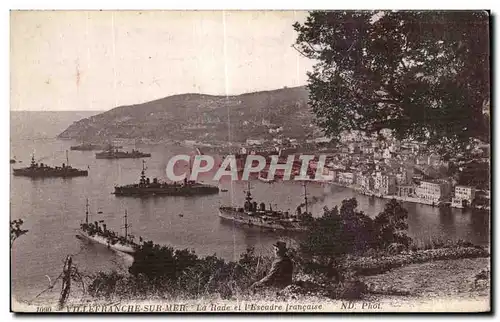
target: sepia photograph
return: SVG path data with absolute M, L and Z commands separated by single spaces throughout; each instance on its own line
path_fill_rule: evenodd
M 23 313 L 286 313 L 491 312 L 491 122 L 491 11 L 483 10 L 13 10 L 9 11 L 10 205 L 10 312 Z

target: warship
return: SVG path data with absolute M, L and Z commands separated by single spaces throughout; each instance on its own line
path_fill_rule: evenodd
M 127 212 L 125 210 L 124 222 L 125 236 L 120 236 L 113 231 L 107 229 L 107 225 L 100 221 L 89 222 L 89 205 L 87 199 L 85 222 L 81 224 L 78 233 L 77 238 L 83 239 L 92 242 L 103 245 L 113 250 L 125 253 L 131 254 L 135 253 L 138 244 L 133 241 L 133 236 L 129 235 L 128 228 L 129 228 Z
M 30 166 L 28 167 L 13 169 L 13 175 L 16 176 L 39 177 L 62 177 L 64 178 L 69 177 L 88 176 L 88 171 L 74 168 L 69 165 L 68 155 L 66 150 L 66 155 L 67 163 L 63 163 L 61 167 L 58 166 L 54 167 L 49 166 L 43 163 L 36 163 L 35 161 L 34 154 L 32 157 Z
M 134 149 L 133 148 L 131 152 L 127 151 L 121 151 L 116 148 L 112 148 L 105 151 L 100 152 L 96 153 L 96 158 L 99 159 L 112 159 L 133 158 L 138 158 L 151 157 L 151 153 L 144 153 Z
M 312 221 L 312 214 L 308 212 L 307 193 L 305 189 L 305 202 L 297 207 L 297 211 L 295 215 L 288 212 L 273 210 L 271 206 L 267 209 L 266 208 L 265 203 L 262 202 L 258 205 L 256 201 L 252 201 L 250 182 L 248 182 L 248 188 L 246 194 L 245 202 L 243 207 L 221 206 L 219 209 L 219 217 L 226 220 L 230 220 L 244 225 L 260 227 L 275 230 L 281 230 L 293 232 L 302 232 L 307 230 L 310 222 Z M 302 207 L 305 206 L 305 212 L 302 212 Z M 304 183 L 304 190 L 306 186 Z
M 115 148 L 122 148 L 122 146 L 113 146 L 110 144 L 104 144 L 106 145 L 100 144 L 96 144 L 84 143 L 79 145 L 70 147 L 70 150 L 81 151 L 85 151 L 104 150 L 109 150 Z
M 198 182 L 185 179 L 182 183 L 176 182 L 172 183 L 160 182 L 156 177 L 151 181 L 145 174 L 145 163 L 144 160 L 139 183 L 125 185 L 123 186 L 115 186 L 114 194 L 118 196 L 133 196 L 137 197 L 156 196 L 183 196 L 206 195 L 219 193 L 219 188 L 216 186 L 204 184 Z

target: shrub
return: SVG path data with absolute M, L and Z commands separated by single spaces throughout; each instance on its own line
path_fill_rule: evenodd
M 129 269 L 130 275 L 120 274 L 114 271 L 109 273 L 101 272 L 91 276 L 91 282 L 88 289 L 91 296 L 106 298 L 117 296 L 122 298 L 126 296 L 136 298 L 181 296 L 185 298 L 197 298 L 201 296 L 216 295 L 224 299 L 243 294 L 253 282 L 265 276 L 271 265 L 271 258 L 255 255 L 254 249 L 250 248 L 241 255 L 238 262 L 226 261 L 213 255 L 200 258 L 191 249 L 175 250 L 170 247 L 156 245 L 151 242 L 145 242 L 136 250 L 134 262 Z
M 411 240 L 406 234 L 407 227 L 407 211 L 395 199 L 386 204 L 385 209 L 375 219 L 371 219 L 362 212 L 356 210 L 357 206 L 356 198 L 343 200 L 340 210 L 336 207 L 331 210 L 325 207 L 323 216 L 315 220 L 300 246 L 301 255 L 306 261 L 303 265 L 306 272 L 310 273 L 314 272 L 338 280 L 343 280 L 341 271 L 338 267 L 340 259 L 347 254 L 361 254 L 371 250 L 387 249 L 390 245 L 401 244 L 408 248 Z
M 21 229 L 21 225 L 22 226 L 24 222 L 22 219 L 20 219 L 16 220 L 10 221 L 10 247 L 12 248 L 14 241 L 21 236 L 27 233 L 29 231 L 27 230 Z
M 408 211 L 398 202 L 394 198 L 390 202 L 385 205 L 384 211 L 378 214 L 374 220 L 374 227 L 377 235 L 376 238 L 378 247 L 385 248 L 392 244 L 404 244 L 407 248 L 412 240 L 406 234 L 408 227 L 407 221 L 408 215 Z

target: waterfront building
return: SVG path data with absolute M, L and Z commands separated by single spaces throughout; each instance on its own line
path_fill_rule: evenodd
M 364 186 L 364 182 L 366 178 L 362 171 L 357 171 L 355 174 L 355 184 L 360 187 L 362 187 Z
M 412 180 L 414 174 L 414 170 L 411 168 L 405 169 L 404 167 L 400 167 L 399 171 L 396 175 L 396 181 L 397 185 L 404 185 L 409 184 L 413 181 Z
M 332 178 L 332 181 L 335 182 L 337 181 L 337 170 L 329 167 L 325 167 L 324 170 L 324 175 Z
M 374 189 L 374 179 L 370 173 L 366 173 L 360 176 L 360 186 L 363 190 L 368 191 L 373 191 Z
M 381 187 L 382 183 L 382 174 L 379 170 L 372 175 L 374 180 L 374 189 L 375 191 L 379 191 Z
M 349 185 L 353 184 L 355 181 L 355 177 L 354 173 L 350 172 L 340 172 L 338 182 L 342 184 Z
M 400 197 L 412 197 L 415 193 L 415 187 L 412 185 L 399 185 L 397 195 Z
M 452 207 L 461 208 L 471 205 L 473 200 L 475 197 L 476 189 L 473 187 L 459 185 L 455 187 L 455 194 L 453 199 L 452 197 Z
M 448 199 L 451 192 L 451 186 L 448 182 L 436 180 L 432 181 L 421 181 L 419 186 L 415 189 L 415 193 L 417 197 L 429 202 L 436 203 L 440 201 Z
M 333 180 L 331 181 L 338 183 L 339 181 L 339 177 L 342 170 L 339 169 L 335 167 L 331 168 L 330 167 L 330 172 L 328 173 L 333 174 Z
M 395 176 L 391 175 L 382 175 L 381 178 L 381 184 L 379 190 L 379 192 L 383 195 L 392 195 L 396 194 L 396 183 Z
M 373 177 L 372 176 L 368 176 L 366 182 L 367 186 L 367 190 L 372 191 L 374 191 L 375 181 Z

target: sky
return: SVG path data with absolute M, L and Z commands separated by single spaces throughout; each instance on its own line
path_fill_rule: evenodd
M 117 106 L 136 104 L 176 94 L 189 93 L 201 93 L 219 95 L 234 95 L 249 92 L 305 85 L 307 81 L 306 71 L 311 70 L 314 62 L 300 55 L 292 46 L 297 36 L 291 25 L 296 21 L 303 22 L 308 14 L 304 11 L 11 11 L 10 24 L 11 33 L 10 54 L 11 110 L 108 110 Z

